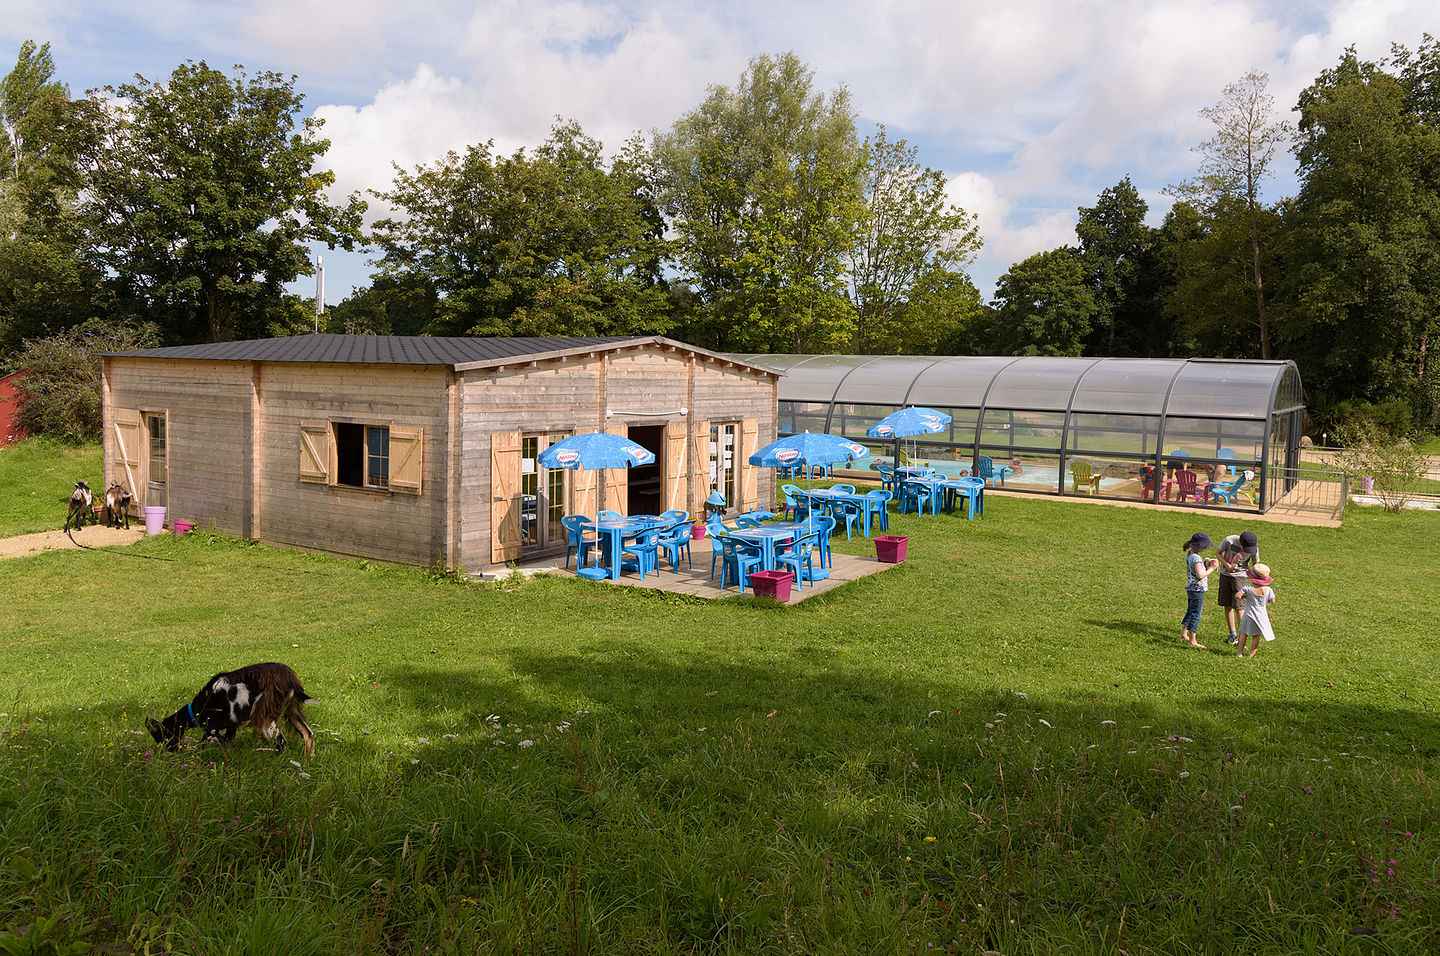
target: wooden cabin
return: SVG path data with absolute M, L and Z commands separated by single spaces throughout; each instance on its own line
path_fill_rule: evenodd
M 628 514 L 655 514 L 675 507 L 703 516 L 707 496 L 719 489 L 733 513 L 773 503 L 773 473 L 748 465 L 749 454 L 775 438 L 778 371 L 660 337 L 511 339 L 304 335 L 291 337 L 112 353 L 103 359 L 105 480 L 131 488 L 137 506 L 166 506 L 168 517 L 271 544 L 477 573 L 493 566 L 565 553 L 564 514 L 596 512 L 596 505 Z M 599 430 L 625 434 L 656 454 L 656 464 L 627 470 L 546 470 L 535 464 L 540 450 L 568 435 Z

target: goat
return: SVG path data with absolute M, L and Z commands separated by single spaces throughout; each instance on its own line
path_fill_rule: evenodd
M 93 494 L 85 481 L 74 482 L 75 488 L 70 497 L 68 510 L 64 530 L 69 533 L 73 519 L 75 529 L 80 530 L 87 515 L 94 523 L 93 502 Z
M 106 491 L 105 498 L 105 526 L 119 528 L 122 521 L 125 529 L 129 530 L 129 509 L 132 499 L 130 492 L 117 482 Z
M 283 717 L 301 737 L 307 757 L 313 755 L 314 743 L 312 731 L 304 719 L 303 704 L 314 699 L 306 693 L 293 669 L 282 663 L 261 663 L 214 675 L 191 702 L 162 721 L 149 718 L 145 724 L 155 741 L 175 752 L 188 728 L 203 724 L 202 741 L 213 737 L 228 745 L 239 727 L 250 726 L 267 741 L 277 738 L 276 753 L 283 752 L 287 742 L 277 723 Z

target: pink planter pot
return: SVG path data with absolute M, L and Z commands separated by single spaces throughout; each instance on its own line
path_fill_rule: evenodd
M 885 563 L 899 563 L 905 559 L 908 542 L 908 536 L 879 536 L 874 539 L 877 551 L 878 560 Z
M 756 571 L 748 576 L 748 580 L 756 596 L 772 598 L 782 603 L 788 602 L 790 596 L 792 582 L 794 576 L 792 572 L 778 571 Z
M 698 525 L 693 525 L 691 530 L 692 540 L 701 540 L 706 536 L 707 532 L 705 526 L 696 524 Z
M 174 535 L 178 537 L 183 535 L 189 531 L 194 530 L 195 526 L 195 522 L 186 521 L 177 519 L 173 523 L 173 527 Z
M 144 510 L 144 518 L 147 535 L 157 535 L 162 533 L 167 509 L 163 506 L 146 506 Z

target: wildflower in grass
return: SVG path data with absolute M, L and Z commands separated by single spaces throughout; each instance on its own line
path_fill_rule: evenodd
M 528 748 L 533 746 L 534 741 L 529 739 L 524 739 L 519 742 L 517 746 L 520 748 Z

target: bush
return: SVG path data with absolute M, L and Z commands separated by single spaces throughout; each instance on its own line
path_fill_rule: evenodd
M 29 341 L 4 364 L 7 372 L 23 371 L 28 373 L 16 383 L 20 405 L 18 421 L 31 435 L 48 435 L 69 443 L 79 443 L 97 440 L 103 425 L 103 408 L 101 390 L 102 357 L 105 353 L 155 347 L 159 342 L 158 330 L 152 323 L 138 325 L 92 320 L 78 327 Z
M 1339 426 L 1334 437 L 1335 443 L 1343 449 L 1337 462 L 1353 483 L 1358 479 L 1368 477 L 1373 478 L 1373 493 L 1388 512 L 1399 513 L 1418 490 L 1420 479 L 1427 473 L 1427 463 L 1408 439 L 1395 436 L 1374 422 L 1361 420 Z

